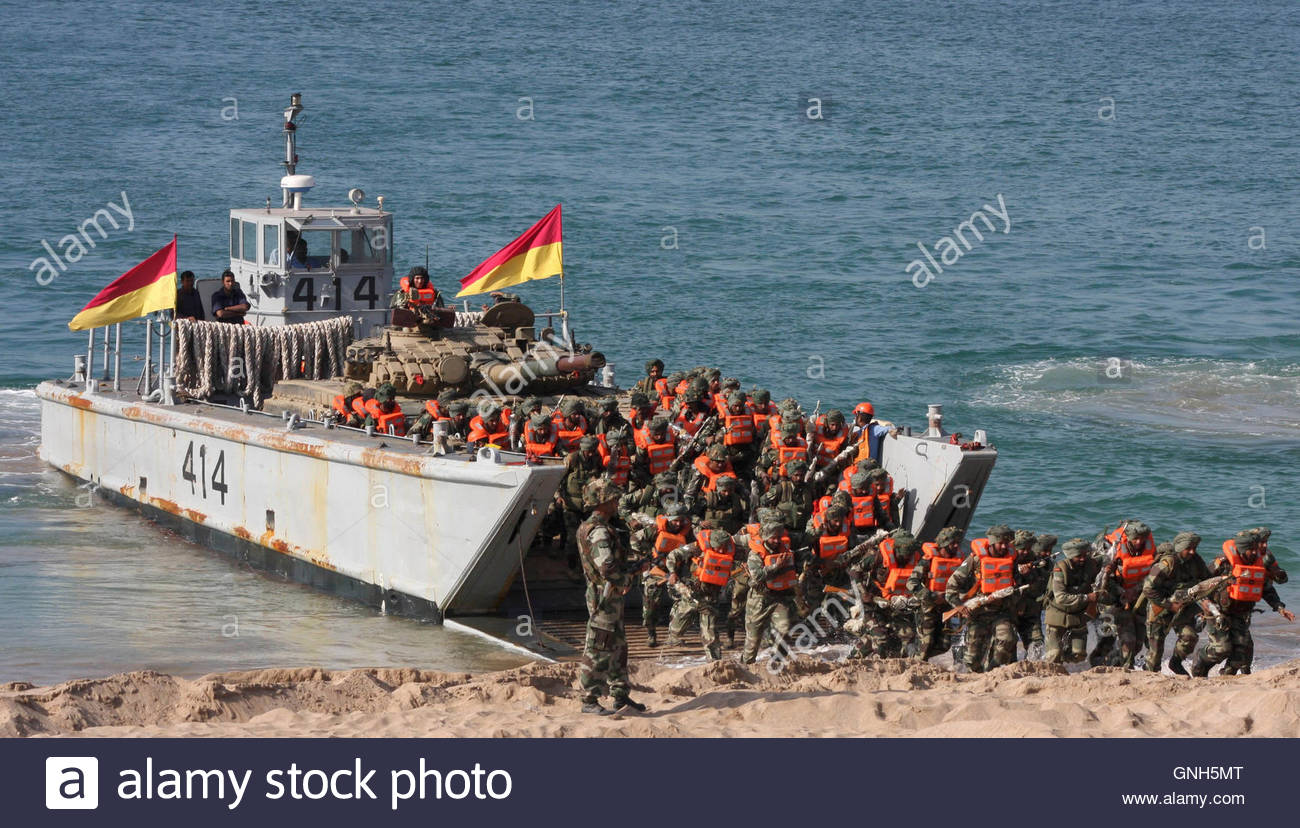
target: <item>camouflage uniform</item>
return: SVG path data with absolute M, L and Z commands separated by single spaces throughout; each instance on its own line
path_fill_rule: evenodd
M 1088 658 L 1091 666 L 1109 665 L 1133 668 L 1136 657 L 1146 643 L 1145 616 L 1135 611 L 1134 606 L 1140 590 L 1140 585 L 1126 592 L 1122 587 L 1118 573 L 1111 575 L 1111 583 L 1121 586 L 1115 598 L 1104 596 L 1098 619 L 1098 640 Z M 1139 521 L 1126 521 L 1125 526 L 1129 539 L 1133 540 L 1150 534 L 1150 528 Z M 1110 566 L 1114 569 L 1118 564 L 1118 553 L 1112 550 Z M 1118 652 L 1113 652 L 1117 641 L 1119 645 Z
M 698 617 L 702 645 L 711 660 L 719 660 L 721 656 L 721 646 L 717 631 L 717 605 L 725 587 L 699 582 L 694 569 L 701 552 L 698 543 L 690 543 L 672 550 L 668 555 L 666 569 L 670 576 L 676 576 L 676 583 L 670 588 L 674 589 L 675 597 L 669 629 L 670 643 L 678 644 L 691 621 Z M 732 543 L 731 534 L 722 530 L 713 530 L 708 539 L 716 546 Z
M 931 591 L 929 587 L 931 576 L 929 558 L 922 556 L 918 561 L 907 583 L 908 591 L 919 600 L 919 606 L 916 612 L 916 622 L 918 641 L 915 657 L 919 660 L 928 660 L 951 649 L 953 628 L 943 621 L 942 615 L 950 608 L 943 593 Z M 938 533 L 935 542 L 940 550 L 952 549 L 959 550 L 963 532 L 955 527 L 946 527 Z
M 850 567 L 850 575 L 857 594 L 863 598 L 864 614 L 870 619 L 865 628 L 873 653 L 882 658 L 899 658 L 908 656 L 916 642 L 916 606 L 894 606 L 899 597 L 892 599 L 889 606 L 883 606 L 875 600 L 881 596 L 881 584 L 885 583 L 889 569 L 878 544 L 873 551 L 857 559 Z M 895 553 L 903 563 L 920 552 L 920 545 L 907 529 L 899 529 L 890 533 L 889 538 L 893 538 Z M 865 654 L 866 648 L 859 645 L 851 655 Z
M 1171 599 L 1175 591 L 1189 588 L 1211 577 L 1209 568 L 1196 550 L 1201 537 L 1191 532 L 1183 532 L 1175 537 L 1169 554 L 1164 555 L 1154 564 L 1143 585 L 1142 592 L 1147 604 L 1147 645 L 1150 652 L 1146 667 L 1151 672 L 1161 672 L 1166 637 L 1172 630 L 1178 637 L 1168 664 L 1175 673 L 1186 674 L 1182 661 L 1194 653 L 1199 638 L 1196 623 L 1199 608 L 1194 604 L 1185 605 L 1175 611 Z M 1189 557 L 1183 558 L 1183 552 L 1189 552 Z
M 971 672 L 984 672 L 987 658 L 993 667 L 1015 663 L 1017 638 L 1015 623 L 1018 602 L 1013 599 L 995 601 L 973 610 L 966 621 L 964 662 Z M 945 599 L 953 608 L 965 603 L 967 593 L 980 587 L 980 563 L 978 555 L 971 553 L 951 575 L 945 590 Z M 988 534 L 990 541 L 1011 541 L 1015 534 L 1005 525 L 990 527 Z M 1014 572 L 1013 579 L 1018 586 L 1022 581 L 1018 572 Z M 988 652 L 991 646 L 993 652 L 990 659 Z
M 577 537 L 580 558 L 586 581 L 585 598 L 589 617 L 579 678 L 584 704 L 594 705 L 607 691 L 616 705 L 627 699 L 629 691 L 627 673 L 627 644 L 624 626 L 624 595 L 633 578 L 627 550 L 620 541 L 614 527 L 603 514 L 596 512 L 579 527 Z M 594 480 L 588 486 L 585 493 L 586 507 L 593 508 L 618 496 L 617 489 L 608 480 Z
M 761 445 L 754 433 L 753 420 L 745 395 L 739 391 L 732 391 L 727 399 L 727 412 L 729 416 L 742 416 L 750 428 L 751 438 L 749 442 L 727 445 L 728 456 L 738 476 L 746 480 L 753 476 L 755 463 L 758 458 Z M 725 418 L 721 418 L 725 425 L 720 429 L 716 439 L 722 442 L 726 433 Z
M 592 434 L 603 435 L 616 430 L 630 433 L 630 425 L 619 409 L 617 399 L 613 397 L 608 397 L 600 399 L 597 415 L 592 425 Z
M 776 509 L 780 514 L 782 522 L 791 533 L 802 532 L 811 516 L 814 498 L 812 485 L 805 479 L 807 464 L 805 460 L 795 459 L 787 464 L 786 474 L 775 477 L 771 485 L 760 499 L 761 505 Z
M 1089 599 L 1103 562 L 1094 556 L 1091 544 L 1079 538 L 1073 538 L 1063 545 L 1064 557 L 1056 562 L 1049 578 L 1044 614 L 1047 627 L 1045 660 L 1050 663 L 1081 662 L 1087 657 L 1087 632 Z
M 850 554 L 859 540 L 842 504 L 832 503 L 819 517 L 810 521 L 802 545 L 809 546 L 809 553 L 800 577 L 800 588 L 802 595 L 803 611 L 804 615 L 820 606 L 825 598 L 826 586 L 852 591 L 852 586 L 849 572 Z M 826 535 L 844 535 L 847 539 L 846 551 L 829 559 L 822 559 L 820 552 L 820 538 Z M 836 529 L 829 529 L 833 525 Z
M 672 504 L 665 511 L 654 505 L 647 507 L 647 511 L 629 513 L 623 506 L 629 496 L 625 495 L 620 501 L 619 515 L 629 526 L 636 525 L 630 535 L 630 544 L 634 552 L 652 561 L 652 566 L 641 573 L 640 578 L 642 590 L 642 623 L 647 631 L 649 646 L 657 646 L 657 625 L 661 607 L 672 605 L 667 585 L 666 557 L 655 552 L 659 531 L 654 518 L 661 514 L 670 519 L 681 520 L 683 532 L 690 533 L 684 510 L 679 504 Z
M 794 587 L 780 591 L 768 590 L 769 579 L 782 573 L 768 571 L 758 553 L 750 548 L 746 562 L 750 583 L 745 613 L 745 629 L 746 635 L 742 659 L 746 664 L 754 662 L 765 635 L 770 629 L 775 644 L 780 644 L 795 621 L 797 611 L 795 603 L 796 591 Z M 783 528 L 779 523 L 763 523 L 760 530 L 760 537 L 765 539 L 779 536 Z M 748 545 L 748 537 L 740 534 L 739 538 Z M 797 557 L 793 565 L 797 572 L 799 564 Z
M 587 436 L 580 439 L 580 450 L 565 456 L 565 473 L 559 494 L 563 505 L 563 514 L 566 533 L 566 549 L 571 556 L 576 552 L 577 529 L 587 514 L 583 505 L 583 492 L 588 483 L 603 475 L 604 468 L 602 460 L 597 450 L 597 441 L 595 437 Z
M 748 505 L 740 492 L 735 478 L 719 478 L 715 491 L 706 493 L 696 504 L 696 510 L 702 519 L 709 527 L 722 529 L 729 534 L 735 534 L 744 526 L 748 515 Z
M 641 378 L 632 389 L 643 393 L 650 397 L 657 397 L 658 393 L 655 387 L 655 382 L 658 377 L 662 375 L 665 367 L 663 361 L 655 358 L 646 362 L 645 366 L 646 376 Z M 658 375 L 652 374 L 651 371 L 657 371 Z
M 1058 538 L 1051 535 L 1039 536 L 1044 540 L 1041 544 L 1032 532 L 1017 530 L 1012 544 L 1018 553 L 1016 560 L 1017 564 L 1030 564 L 1031 570 L 1022 576 L 1031 587 L 1020 596 L 1020 603 L 1016 620 L 1017 633 L 1028 658 L 1034 644 L 1041 648 L 1044 640 L 1041 620 L 1043 602 L 1051 572 L 1051 549 Z
M 851 593 L 859 600 L 862 617 L 858 639 L 850 651 L 848 658 L 864 658 L 875 653 L 883 658 L 901 655 L 901 651 L 896 652 L 898 642 L 885 611 L 875 602 L 879 595 L 879 588 L 874 576 L 882 561 L 877 545 L 864 543 L 850 551 L 851 562 L 848 567 Z
M 1197 652 L 1197 661 L 1191 672 L 1193 676 L 1204 677 L 1215 664 L 1225 661 L 1222 673 L 1226 675 L 1247 674 L 1251 672 L 1253 657 L 1253 639 L 1250 628 L 1253 612 L 1257 602 L 1233 600 L 1229 594 L 1232 584 L 1224 583 L 1207 600 L 1219 608 L 1219 617 L 1207 619 L 1206 626 L 1207 640 Z M 1259 537 L 1248 530 L 1237 534 L 1234 541 L 1239 551 L 1251 549 L 1256 551 L 1255 563 L 1269 569 L 1265 556 L 1258 553 Z M 1282 612 L 1285 608 L 1272 584 L 1277 577 L 1270 571 L 1262 592 L 1262 600 L 1276 612 Z M 1214 575 L 1231 574 L 1233 567 L 1225 556 L 1219 556 L 1210 568 Z

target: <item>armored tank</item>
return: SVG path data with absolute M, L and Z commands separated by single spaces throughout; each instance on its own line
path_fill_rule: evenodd
M 516 298 L 496 303 L 482 312 L 459 312 L 450 308 L 394 308 L 391 325 L 376 334 L 353 342 L 346 351 L 345 378 L 373 387 L 389 382 L 398 393 L 409 397 L 431 397 L 449 389 L 468 394 L 481 390 L 504 396 L 527 392 L 541 396 L 575 390 L 590 385 L 606 362 L 603 354 L 564 340 L 548 327 L 537 333 L 535 312 Z

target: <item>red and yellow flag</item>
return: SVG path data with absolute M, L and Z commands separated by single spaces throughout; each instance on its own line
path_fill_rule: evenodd
M 142 316 L 153 311 L 174 308 L 176 295 L 176 236 L 173 241 L 115 280 L 97 294 L 67 325 L 74 331 L 104 326 Z
M 561 205 L 557 206 L 524 233 L 481 264 L 460 280 L 462 288 L 457 297 L 484 293 L 532 280 L 542 279 L 562 273 L 562 242 Z

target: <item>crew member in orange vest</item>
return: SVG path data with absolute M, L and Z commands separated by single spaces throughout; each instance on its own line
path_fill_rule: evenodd
M 667 554 L 668 587 L 676 592 L 669 629 L 670 644 L 680 645 L 687 626 L 698 617 L 701 640 L 708 658 L 715 661 L 721 659 L 721 649 L 717 628 L 717 606 L 733 569 L 736 551 L 732 536 L 722 529 L 713 529 L 699 534 L 695 542 L 679 546 Z
M 345 387 L 342 394 L 336 395 L 332 402 L 332 408 L 336 421 L 340 424 L 360 429 L 364 421 L 364 415 L 359 413 L 353 406 L 357 401 L 361 401 L 361 410 L 364 411 L 364 403 L 363 394 L 365 389 L 358 382 L 349 382 Z
M 1141 521 L 1129 520 L 1105 535 L 1112 582 L 1119 585 L 1121 596 L 1117 601 L 1103 603 L 1099 608 L 1098 641 L 1088 656 L 1091 666 L 1116 665 L 1132 669 L 1136 657 L 1146 643 L 1145 614 L 1134 611 L 1133 607 L 1141 593 L 1142 586 L 1155 561 L 1156 553 L 1154 540 L 1150 528 Z M 1114 648 L 1118 640 L 1118 653 Z
M 755 534 L 747 528 L 740 537 L 749 545 L 746 563 L 750 584 L 745 613 L 745 641 L 742 656 L 742 663 L 754 664 L 765 634 L 771 629 L 773 640 L 773 656 L 774 664 L 783 649 L 788 653 L 788 645 L 784 640 L 796 618 L 796 587 L 800 561 L 791 546 L 786 529 L 779 522 L 764 522 Z
M 1207 600 L 1219 609 L 1220 619 L 1217 624 L 1207 623 L 1208 640 L 1200 646 L 1191 675 L 1204 678 L 1217 663 L 1224 662 L 1223 675 L 1250 674 L 1253 660 L 1253 639 L 1250 628 L 1252 617 L 1257 604 L 1262 601 L 1288 621 L 1294 621 L 1295 617 L 1280 600 L 1260 550 L 1260 537 L 1248 529 L 1223 543 L 1221 556 L 1216 558 L 1210 569 L 1216 575 L 1234 574 L 1235 580 L 1221 585 Z
M 952 630 L 942 620 L 943 613 L 950 608 L 944 595 L 949 577 L 966 557 L 961 548 L 963 534 L 960 529 L 950 526 L 939 531 L 934 542 L 922 543 L 922 555 L 908 580 L 908 591 L 919 599 L 920 605 L 917 616 L 918 642 L 916 657 L 920 660 L 928 660 L 949 650 L 952 643 Z
M 1003 524 L 991 527 L 986 536 L 972 541 L 970 553 L 950 576 L 945 589 L 945 599 L 950 606 L 958 609 L 958 617 L 966 618 L 966 646 L 964 661 L 971 673 L 985 672 L 987 652 L 992 646 L 992 666 L 1001 666 L 1015 662 L 1017 654 L 1017 638 L 1015 619 L 1018 609 L 1018 597 L 993 600 L 974 610 L 962 606 L 968 600 L 980 595 L 989 595 L 1007 587 L 1020 586 L 1021 578 L 1015 562 L 1016 552 L 1012 545 L 1014 534 L 1011 528 Z

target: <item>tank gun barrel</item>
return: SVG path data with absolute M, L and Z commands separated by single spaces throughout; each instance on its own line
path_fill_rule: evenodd
M 585 354 L 565 355 L 560 357 L 531 355 L 511 363 L 498 363 L 483 367 L 481 372 L 485 379 L 497 386 L 502 387 L 508 386 L 521 388 L 538 379 L 561 376 L 566 374 L 599 369 L 606 364 L 605 357 L 599 351 Z

